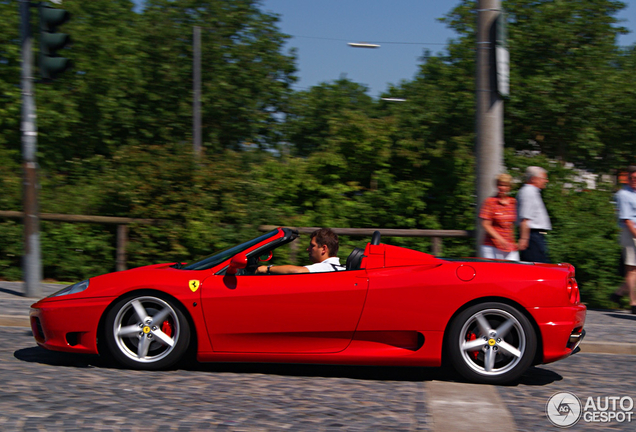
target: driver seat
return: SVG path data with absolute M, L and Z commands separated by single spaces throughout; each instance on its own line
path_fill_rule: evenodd
M 364 249 L 358 248 L 356 247 L 351 253 L 348 257 L 346 263 L 346 270 L 359 270 L 361 265 L 362 258 L 364 258 Z

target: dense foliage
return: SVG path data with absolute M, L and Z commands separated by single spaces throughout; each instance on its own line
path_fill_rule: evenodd
M 145 10 L 136 13 L 130 0 L 66 0 L 63 5 L 74 17 L 64 28 L 75 40 L 68 52 L 76 67 L 51 84 L 37 84 L 41 212 L 137 217 L 162 219 L 161 226 L 132 225 L 128 250 L 128 267 L 164 261 L 189 261 L 257 235 L 259 225 L 452 229 L 474 229 L 476 208 L 474 188 L 475 1 L 463 0 L 442 19 L 458 36 L 441 55 L 424 52 L 415 78 L 390 87 L 385 96 L 408 97 L 405 103 L 393 104 L 370 97 L 366 87 L 343 78 L 295 93 L 290 86 L 295 80 L 295 56 L 283 49 L 286 38 L 277 28 L 277 16 L 262 12 L 258 0 L 147 0 Z M 512 0 L 503 2 L 510 16 L 511 96 L 505 103 L 505 164 L 519 185 L 527 165 L 541 165 L 550 171 L 550 185 L 543 194 L 555 229 L 549 238 L 552 260 L 574 263 L 585 301 L 604 306 L 607 295 L 619 284 L 617 231 L 611 199 L 615 184 L 599 182 L 594 190 L 577 180 L 581 168 L 598 175 L 611 174 L 632 161 L 636 98 L 633 71 L 636 61 L 635 49 L 617 47 L 616 36 L 626 31 L 614 19 L 624 3 L 610 0 Z M 20 97 L 20 61 L 17 3 L 7 0 L 0 0 L 0 210 L 21 210 Z M 115 226 L 42 222 L 42 256 L 45 278 L 72 280 L 114 270 Z M 192 26 L 202 27 L 202 112 L 204 156 L 196 161 L 192 154 Z M 22 230 L 19 221 L 0 219 L 0 278 L 21 278 Z M 472 239 L 444 239 L 443 255 L 475 255 Z M 385 238 L 389 243 L 430 251 L 429 239 Z M 366 240 L 344 237 L 341 257 Z M 289 260 L 304 263 L 303 254 Z

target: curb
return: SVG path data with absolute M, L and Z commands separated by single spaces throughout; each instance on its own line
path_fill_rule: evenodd
M 20 316 L 0 315 L 0 326 L 13 327 L 22 327 L 31 328 L 30 323 L 30 318 L 28 317 Z
M 580 343 L 581 352 L 587 353 L 604 354 L 636 355 L 636 344 L 632 343 L 608 342 L 603 342 L 585 341 L 585 340 Z M 29 317 L 22 316 L 0 315 L 0 326 L 11 327 L 16 327 L 31 328 Z
M 636 355 L 636 344 L 631 343 L 609 342 L 590 342 L 582 341 L 580 345 L 581 349 L 581 352 L 592 353 L 613 354 Z
M 497 429 L 512 432 L 517 431 L 514 419 L 496 386 L 490 385 L 458 383 L 433 380 L 425 383 L 427 411 L 432 421 L 432 432 L 438 432 L 471 431 L 480 432 L 494 429 L 489 421 L 475 421 L 475 419 L 496 419 Z M 470 415 L 463 415 L 459 413 L 473 413 Z

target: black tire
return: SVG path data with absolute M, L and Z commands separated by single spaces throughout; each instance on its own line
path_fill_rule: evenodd
M 115 303 L 106 316 L 104 329 L 107 348 L 112 356 L 118 363 L 133 369 L 158 370 L 167 368 L 178 362 L 187 350 L 190 339 L 190 331 L 188 322 L 178 303 L 168 297 L 158 293 L 140 293 L 123 298 Z
M 514 307 L 499 302 L 489 302 L 472 306 L 459 314 L 452 322 L 447 343 L 450 360 L 457 372 L 472 382 L 490 384 L 501 384 L 515 382 L 531 366 L 537 347 L 536 334 L 528 318 Z

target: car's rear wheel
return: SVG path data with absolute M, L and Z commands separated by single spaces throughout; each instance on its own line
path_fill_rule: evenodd
M 458 372 L 470 381 L 491 384 L 501 384 L 515 381 L 531 366 L 536 350 L 537 344 L 535 332 L 528 318 L 516 308 L 502 303 L 490 302 L 475 305 L 465 310 L 456 317 L 451 325 L 448 341 L 448 351 L 452 364 Z
M 173 300 L 158 294 L 140 294 L 127 297 L 120 300 L 111 308 L 107 315 L 105 325 L 105 336 L 108 349 L 113 358 L 123 365 L 131 368 L 152 370 L 163 369 L 173 365 L 183 356 L 187 349 L 190 338 L 190 331 L 187 319 L 177 303 Z

